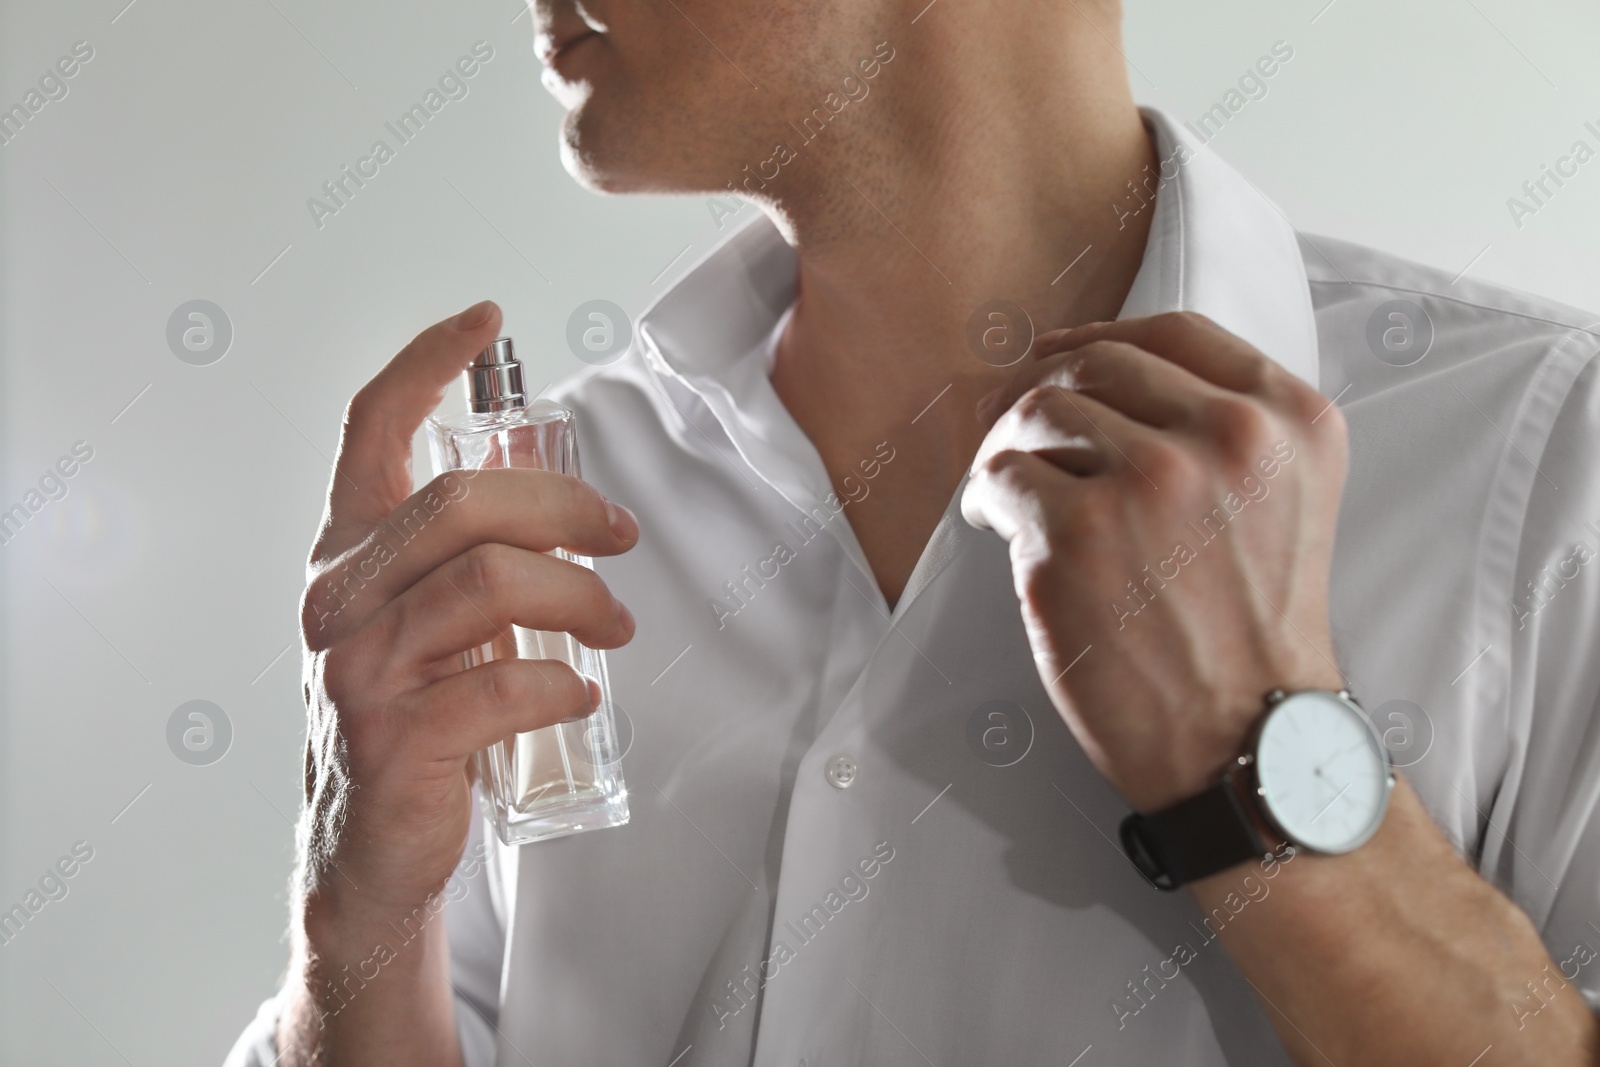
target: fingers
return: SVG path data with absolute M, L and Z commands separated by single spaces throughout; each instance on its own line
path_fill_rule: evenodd
M 315 551 L 319 558 L 331 558 L 348 548 L 411 493 L 411 441 L 422 420 L 440 404 L 450 383 L 498 333 L 502 314 L 495 304 L 487 300 L 420 333 L 356 394 L 347 408 L 322 531 Z
M 1054 384 L 1077 395 L 1091 397 L 1141 423 L 1158 428 L 1180 427 L 1194 420 L 1206 401 L 1224 395 L 1224 391 L 1190 372 L 1132 344 L 1109 340 L 1094 340 L 1027 366 L 1010 381 L 984 400 L 980 418 L 996 418 L 1030 388 Z
M 1110 468 L 1130 465 L 1133 456 L 1149 450 L 1157 431 L 1090 396 L 1048 382 L 1027 390 L 1004 414 L 981 443 L 971 468 L 977 473 L 1000 453 L 1018 451 L 1038 454 L 1073 474 L 1084 476 L 1100 473 Z
M 598 683 L 582 676 L 562 662 L 504 658 L 451 675 L 406 695 L 398 704 L 402 729 L 426 747 L 426 757 L 437 760 L 458 760 L 515 734 L 585 717 L 597 707 L 601 696 Z
M 1086 484 L 1040 455 L 1018 451 L 1005 451 L 992 456 L 968 483 L 962 495 L 961 510 L 964 519 L 977 529 L 991 529 L 1009 543 L 1028 534 L 1041 534 L 1058 529 L 1067 515 L 1080 506 Z
M 1082 415 L 1069 409 L 1069 398 L 1056 386 L 1042 386 L 1034 389 L 1003 415 L 981 444 L 970 468 L 976 477 L 999 453 L 1014 451 L 1039 454 L 1071 475 L 1088 476 L 1100 473 L 1107 467 L 1108 441 Z
M 633 618 L 591 569 L 553 556 L 497 544 L 480 545 L 444 563 L 380 609 L 354 640 L 373 640 L 400 670 L 412 672 L 495 640 L 510 646 L 514 625 L 528 630 L 571 635 L 585 646 L 600 649 L 618 648 L 633 637 Z M 557 654 L 555 648 L 534 648 L 535 634 L 515 635 L 534 659 Z
M 1204 316 L 1187 311 L 1137 319 L 1090 324 L 1061 333 L 1050 342 L 1051 348 L 1084 350 L 1116 341 L 1130 345 L 1192 375 L 1192 386 L 1184 391 L 1189 398 L 1191 427 L 1204 436 L 1248 437 L 1230 417 L 1244 414 L 1249 422 L 1260 420 L 1247 414 L 1239 402 L 1245 400 L 1259 413 L 1269 411 L 1290 424 L 1313 428 L 1316 435 L 1343 441 L 1343 418 L 1328 398 L 1246 342 Z M 1179 386 L 1179 379 L 1151 377 L 1152 385 Z
M 1086 480 L 1102 474 L 1115 475 L 1119 483 L 1137 492 L 1154 493 L 1184 477 L 1188 463 L 1183 450 L 1171 435 L 1140 422 L 1091 397 L 1047 383 L 1029 390 L 1003 415 L 981 445 L 961 504 L 964 517 L 974 526 L 993 529 L 1006 539 L 1030 529 L 1056 529 L 1064 512 L 1074 511 L 1088 494 Z
M 527 469 L 491 469 L 473 472 L 459 471 L 440 475 L 387 516 L 343 556 L 317 574 L 308 587 L 302 610 L 302 627 L 313 647 L 355 630 L 378 609 L 438 567 L 480 545 L 503 545 L 540 553 L 560 548 L 585 557 L 611 555 L 630 549 L 640 535 L 637 521 L 627 508 L 610 503 L 590 485 L 573 476 Z
M 1124 342 L 1139 347 L 1219 387 L 1237 392 L 1257 393 L 1288 373 L 1250 344 L 1199 313 L 1177 312 L 1141 318 L 1092 323 L 1057 333 L 1042 335 L 1035 349 L 1047 354 L 1081 347 L 1093 341 L 1106 340 Z

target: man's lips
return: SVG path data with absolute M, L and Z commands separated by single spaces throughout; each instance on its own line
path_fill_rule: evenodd
M 542 38 L 537 47 L 538 54 L 541 61 L 547 67 L 551 66 L 574 45 L 598 34 L 593 30 L 585 27 L 580 30 L 551 34 Z

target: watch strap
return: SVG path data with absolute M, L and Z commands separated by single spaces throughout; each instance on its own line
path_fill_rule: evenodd
M 1267 850 L 1229 775 L 1224 775 L 1220 782 L 1204 792 L 1151 815 L 1132 813 L 1121 824 L 1120 831 L 1123 847 L 1132 862 L 1157 888 L 1168 891 L 1266 854 Z

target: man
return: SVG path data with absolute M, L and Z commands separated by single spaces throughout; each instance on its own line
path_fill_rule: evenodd
M 1600 999 L 1600 779 L 1593 549 L 1600 394 L 1588 317 L 1330 240 L 1298 237 L 1272 205 L 1167 116 L 1136 110 L 1126 85 L 1115 2 L 541 1 L 536 10 L 547 85 L 569 108 L 563 147 L 571 172 L 600 191 L 740 192 L 764 210 L 645 314 L 629 358 L 557 393 L 579 413 L 587 486 L 537 471 L 486 472 L 416 540 L 394 547 L 383 520 L 408 498 L 410 435 L 501 322 L 487 303 L 420 334 L 352 402 L 306 594 L 307 801 L 289 980 L 234 1051 L 237 1063 L 616 1064 L 1592 1064 Z M 612 655 L 614 688 L 637 737 L 626 760 L 632 824 L 518 850 L 484 844 L 466 769 L 472 751 L 497 737 L 588 713 L 594 697 L 578 675 L 512 661 L 457 672 L 456 655 L 509 623 L 570 632 Z M 1348 688 L 1373 713 L 1400 768 L 1391 788 L 1376 734 L 1338 691 Z M 382 550 L 395 558 L 352 594 L 342 568 Z M 557 546 L 598 557 L 601 582 L 544 553 Z M 1025 326 L 1017 307 L 1044 330 L 1014 367 Z

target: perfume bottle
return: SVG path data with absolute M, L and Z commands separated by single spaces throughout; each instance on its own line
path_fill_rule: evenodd
M 598 682 L 602 696 L 596 712 L 582 720 L 512 735 L 479 752 L 475 757 L 485 810 L 504 844 L 520 844 L 628 823 L 629 814 L 604 653 L 583 646 L 567 633 L 537 631 L 513 625 L 492 641 L 463 653 L 465 668 L 508 657 L 560 661 Z M 529 468 L 580 476 L 573 411 L 547 400 L 529 403 L 511 338 L 500 338 L 483 350 L 464 373 L 470 411 L 458 417 L 431 417 L 426 424 L 436 472 L 504 467 Z M 592 568 L 592 559 L 556 549 L 553 555 Z

